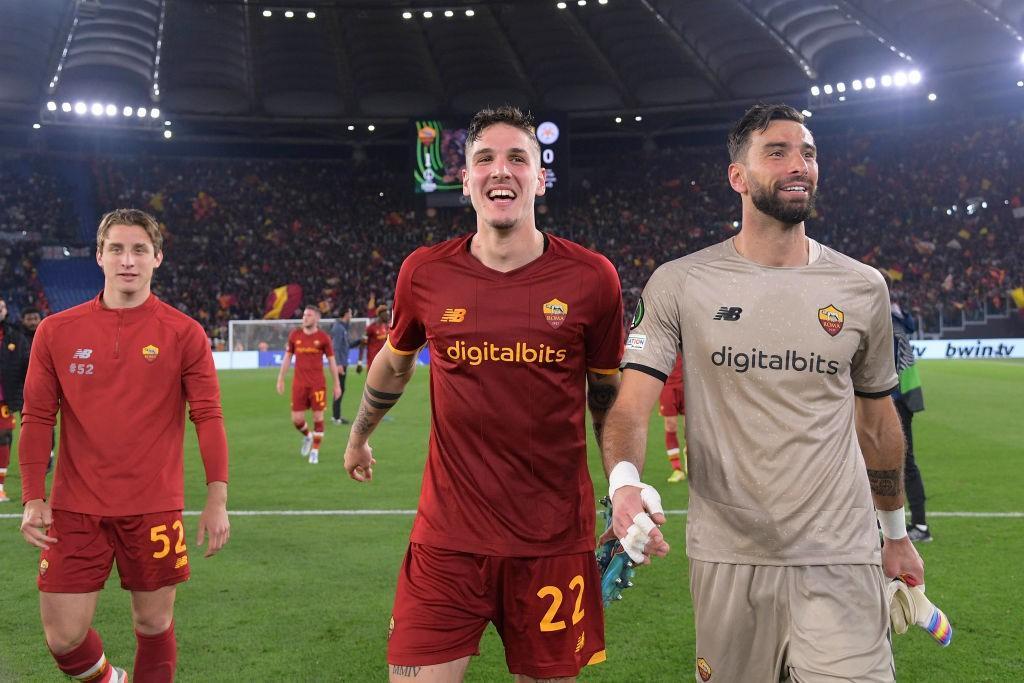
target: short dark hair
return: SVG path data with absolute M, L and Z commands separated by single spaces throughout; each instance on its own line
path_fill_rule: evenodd
M 22 308 L 20 314 L 23 319 L 26 315 L 33 314 L 42 315 L 40 309 L 34 306 L 27 306 Z
M 307 310 L 311 310 L 317 314 L 318 316 L 322 315 L 320 310 L 317 306 L 312 304 L 305 305 L 303 311 Z
M 536 128 L 534 119 L 530 112 L 524 112 L 512 105 L 507 104 L 496 108 L 485 108 L 477 112 L 472 119 L 468 128 L 464 152 L 468 164 L 469 158 L 469 150 L 473 143 L 479 139 L 486 128 L 498 124 L 505 124 L 525 132 L 536 145 L 539 153 L 540 145 L 536 137 Z
M 805 117 L 793 107 L 783 104 L 756 104 L 747 110 L 744 115 L 730 130 L 727 141 L 728 150 L 731 162 L 743 161 L 749 147 L 752 134 L 756 131 L 763 133 L 773 120 L 788 120 L 804 125 Z

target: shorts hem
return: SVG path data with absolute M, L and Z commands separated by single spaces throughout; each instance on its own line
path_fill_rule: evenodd
M 96 586 L 85 587 L 81 584 L 77 584 L 73 585 L 69 584 L 48 585 L 44 588 L 41 584 L 37 583 L 38 591 L 42 593 L 58 593 L 81 594 L 99 592 L 104 588 L 105 581 Z
M 429 666 L 449 663 L 470 656 L 476 656 L 480 654 L 479 647 L 469 649 L 465 648 L 440 652 L 434 652 L 419 654 L 387 654 L 387 664 L 394 666 Z
M 509 664 L 509 672 L 514 675 L 523 675 L 538 679 L 577 677 L 585 667 L 602 663 L 606 661 L 606 650 L 600 649 L 589 653 L 580 659 L 573 665 L 556 665 L 541 667 L 525 664 Z
M 135 592 L 151 592 L 165 587 L 174 586 L 187 581 L 190 579 L 190 574 L 184 576 L 174 577 L 170 579 L 148 583 L 144 583 L 128 585 L 126 582 L 122 581 L 120 585 L 123 590 Z

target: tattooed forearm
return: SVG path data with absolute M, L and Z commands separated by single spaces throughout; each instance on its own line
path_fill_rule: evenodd
M 417 677 L 422 667 L 418 666 L 412 666 L 392 665 L 391 673 L 393 675 L 405 677 Z
M 900 469 L 877 470 L 868 468 L 867 472 L 871 488 L 873 494 L 881 496 L 899 496 L 902 491 L 901 482 L 902 474 Z
M 357 415 L 353 423 L 352 431 L 357 435 L 368 436 L 391 408 L 398 401 L 402 394 L 401 392 L 395 393 L 382 392 L 366 384 Z
M 618 384 L 613 384 L 592 383 L 589 385 L 587 398 L 589 407 L 592 413 L 602 415 L 608 411 L 616 398 L 618 391 Z
M 387 411 L 398 401 L 402 394 L 401 392 L 395 393 L 389 393 L 380 391 L 368 385 L 365 385 L 363 397 L 366 403 L 379 410 Z

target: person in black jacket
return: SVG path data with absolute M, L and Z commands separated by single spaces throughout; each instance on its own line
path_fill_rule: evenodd
M 20 412 L 23 402 L 23 389 L 29 361 L 29 342 L 17 326 L 7 321 L 7 303 L 0 297 L 0 503 L 7 502 L 9 498 L 4 491 L 4 484 L 10 459 L 10 453 L 15 423 L 14 412 Z

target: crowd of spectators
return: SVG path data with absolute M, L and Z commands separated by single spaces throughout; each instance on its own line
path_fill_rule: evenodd
M 427 209 L 411 194 L 411 174 L 402 166 L 369 157 L 355 161 L 317 161 L 156 158 L 102 158 L 92 161 L 98 207 L 133 206 L 153 212 L 164 226 L 167 258 L 155 279 L 155 292 L 204 324 L 212 339 L 225 339 L 228 319 L 262 317 L 270 290 L 290 282 L 302 286 L 305 301 L 319 304 L 328 315 L 350 305 L 359 316 L 370 298 L 389 300 L 400 261 L 413 249 L 474 230 L 471 209 Z M 906 307 L 920 309 L 927 330 L 937 331 L 940 315 L 947 325 L 983 312 L 1005 312 L 1007 291 L 1024 283 L 1024 165 L 1014 161 L 1024 158 L 1024 121 L 1003 119 L 902 129 L 896 132 L 850 132 L 819 136 L 820 180 L 816 214 L 808 223 L 808 234 L 825 244 L 891 273 L 897 298 Z M 561 187 L 548 205 L 539 208 L 539 227 L 580 242 L 607 255 L 619 270 L 628 311 L 656 265 L 730 237 L 739 228 L 740 202 L 725 180 L 725 147 L 647 146 L 634 152 L 574 166 L 571 186 Z M 52 212 L 61 202 L 42 181 L 19 191 L 20 201 L 0 203 L 0 212 L 9 217 L 30 210 L 34 201 Z

